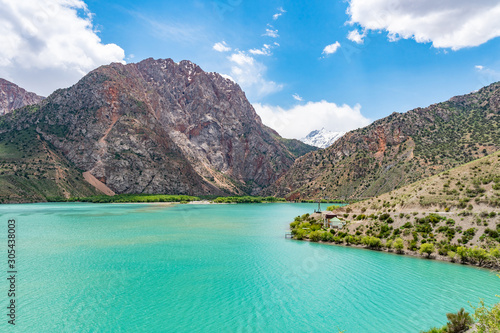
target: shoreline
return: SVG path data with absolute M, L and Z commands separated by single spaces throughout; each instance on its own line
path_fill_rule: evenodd
M 474 264 L 467 262 L 460 262 L 452 261 L 449 257 L 440 255 L 435 253 L 429 257 L 425 255 L 421 255 L 418 251 L 413 251 L 405 250 L 401 253 L 399 253 L 395 250 L 381 249 L 376 249 L 367 247 L 363 245 L 355 244 L 350 244 L 348 245 L 322 241 L 315 242 L 309 239 L 305 239 L 299 240 L 294 238 L 290 238 L 290 240 L 299 242 L 303 241 L 311 243 L 315 243 L 324 245 L 344 247 L 347 248 L 352 247 L 364 250 L 367 250 L 379 252 L 384 252 L 390 254 L 402 256 L 408 256 L 428 260 L 434 260 L 454 264 L 475 267 L 473 268 L 485 269 L 497 273 L 500 271 L 500 265 L 489 265 L 489 266 Z
M 173 204 L 187 204 L 210 205 L 218 205 L 241 204 L 310 204 L 306 202 L 300 202 L 288 201 L 284 202 L 280 201 L 276 202 L 222 202 L 215 202 L 208 200 L 197 200 L 195 201 L 190 201 L 182 203 L 178 201 L 174 201 L 164 202 L 160 201 L 150 202 L 102 202 L 80 201 L 46 201 L 24 202 L 12 202 L 0 203 L 0 205 L 7 205 L 30 204 L 58 203 L 80 203 L 103 204 L 160 204 L 164 205 Z

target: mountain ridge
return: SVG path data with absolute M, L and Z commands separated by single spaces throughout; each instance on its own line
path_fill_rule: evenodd
M 88 172 L 116 193 L 158 193 L 227 195 L 232 194 L 256 194 L 276 180 L 294 162 L 297 152 L 310 149 L 304 144 L 295 142 L 296 153 L 290 152 L 286 146 L 287 141 L 262 124 L 261 120 L 238 85 L 216 73 L 207 73 L 190 61 L 175 62 L 170 59 L 155 59 L 149 58 L 138 63 L 125 65 L 117 63 L 100 67 L 91 72 L 70 88 L 58 90 L 37 105 L 16 110 L 0 119 L 0 131 L 4 137 L 13 131 L 33 128 L 40 137 L 51 144 L 81 172 Z
M 297 159 L 291 169 L 278 180 L 269 190 L 268 194 L 284 196 L 291 200 L 326 197 L 345 198 L 359 198 L 375 196 L 478 158 L 496 151 L 500 148 L 500 132 L 498 128 L 500 121 L 500 83 L 494 83 L 474 93 L 453 97 L 445 102 L 434 104 L 426 108 L 417 108 L 401 114 L 395 113 L 374 122 L 366 127 L 349 132 L 328 148 L 309 153 Z
M 34 93 L 26 91 L 26 90 L 13 83 L 4 79 L 0 78 L 0 115 L 8 113 L 16 109 L 29 105 L 37 104 L 45 98 Z

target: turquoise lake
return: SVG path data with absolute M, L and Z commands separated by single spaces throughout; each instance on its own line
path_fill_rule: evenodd
M 465 266 L 368 250 L 295 241 L 283 238 L 294 216 L 313 211 L 315 204 L 288 204 L 189 205 L 120 204 L 49 203 L 45 204 L 0 205 L 3 235 L 0 294 L 2 313 L 0 331 L 7 331 L 6 235 L 8 218 L 16 218 L 17 254 L 16 332 L 339 332 L 415 332 L 446 324 L 446 312 L 457 312 L 462 306 L 471 311 L 468 302 L 477 305 L 480 297 L 490 304 L 498 301 L 494 294 L 500 294 L 500 280 L 494 272 Z

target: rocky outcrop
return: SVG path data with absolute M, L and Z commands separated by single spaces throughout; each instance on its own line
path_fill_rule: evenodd
M 24 89 L 6 80 L 0 78 L 0 115 L 8 113 L 15 109 L 16 109 L 29 105 L 37 104 L 44 98 L 31 92 L 28 92 Z
M 292 165 L 295 158 L 273 131 L 264 126 L 238 85 L 218 74 L 205 72 L 198 66 L 188 61 L 175 62 L 170 59 L 162 60 L 148 59 L 136 64 L 113 64 L 96 69 L 70 88 L 56 91 L 40 104 L 37 111 L 24 110 L 3 125 L 4 130 L 36 126 L 37 133 L 45 140 L 49 142 L 80 170 L 88 172 L 116 193 L 161 193 L 184 194 L 257 194 L 275 181 Z
M 446 102 L 432 105 L 426 108 L 418 108 L 402 114 L 396 113 L 379 120 L 364 128 L 349 132 L 328 148 L 310 153 L 298 159 L 290 170 L 268 189 L 268 193 L 295 199 L 331 197 L 329 198 L 361 198 L 375 196 L 481 157 L 500 149 L 500 83 L 496 83 L 468 95 L 455 97 Z

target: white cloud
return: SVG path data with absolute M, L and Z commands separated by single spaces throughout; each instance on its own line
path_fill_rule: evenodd
M 494 82 L 496 82 L 500 80 L 500 71 L 498 71 L 482 65 L 476 65 L 475 68 L 478 74 L 478 78 L 480 82 L 481 86 L 486 86 Z
M 303 101 L 303 99 L 300 95 L 296 94 L 293 94 L 292 96 L 295 100 L 299 101 Z
M 216 51 L 221 52 L 227 52 L 232 50 L 226 43 L 225 41 L 221 41 L 223 42 L 218 42 L 213 45 L 213 49 Z
M 274 45 L 267 44 L 263 44 L 263 47 L 260 49 L 250 49 L 248 52 L 255 55 L 264 55 L 268 56 L 272 55 L 271 49 L 280 45 L 277 43 L 272 44 Z
M 278 30 L 271 27 L 271 30 L 270 28 L 266 28 L 266 32 L 262 35 L 265 36 L 271 37 L 273 38 L 277 38 L 279 37 L 278 32 Z
M 353 42 L 357 43 L 358 44 L 362 44 L 364 43 L 364 39 L 366 36 L 366 31 L 363 31 L 363 33 L 361 35 L 358 30 L 353 30 L 348 33 L 347 38 Z
M 273 20 L 277 20 L 281 15 L 284 15 L 282 14 L 287 12 L 281 7 L 278 8 L 278 13 L 274 14 L 273 16 Z
M 74 83 L 89 71 L 101 65 L 113 62 L 123 62 L 125 55 L 124 50 L 115 44 L 104 44 L 96 33 L 92 21 L 92 16 L 83 0 L 25 0 L 21 1 L 7 0 L 0 0 L 0 65 L 0 76 L 12 81 L 29 90 L 46 96 L 58 88 L 66 87 Z
M 252 54 L 257 55 L 264 55 L 268 56 L 271 55 L 269 49 L 261 48 L 263 49 L 251 49 L 248 51 Z
M 341 46 L 339 42 L 337 40 L 335 43 L 328 45 L 324 48 L 322 54 L 328 55 L 331 54 L 335 53 Z
M 443 0 L 439 1 L 431 0 L 410 1 L 406 0 L 350 0 L 348 11 L 351 24 L 358 24 L 368 30 L 384 30 L 388 32 L 389 40 L 394 41 L 401 38 L 406 39 L 412 38 L 421 43 L 431 42 L 435 48 L 449 48 L 456 50 L 466 47 L 478 46 L 500 35 L 500 2 L 488 0 Z
M 273 81 L 269 81 L 264 78 L 267 69 L 264 65 L 251 56 L 241 51 L 234 53 L 228 58 L 231 63 L 231 70 L 230 74 L 234 81 L 238 83 L 246 93 L 249 100 L 256 101 L 267 95 L 274 93 L 281 90 L 283 86 Z
M 361 106 L 358 104 L 353 107 L 346 105 L 339 105 L 322 100 L 319 102 L 309 102 L 304 105 L 297 105 L 287 110 L 277 106 L 263 105 L 259 103 L 252 104 L 261 118 L 264 124 L 274 129 L 283 137 L 300 139 L 312 131 L 323 128 L 332 131 L 348 131 L 368 125 L 371 121 L 361 114 Z

